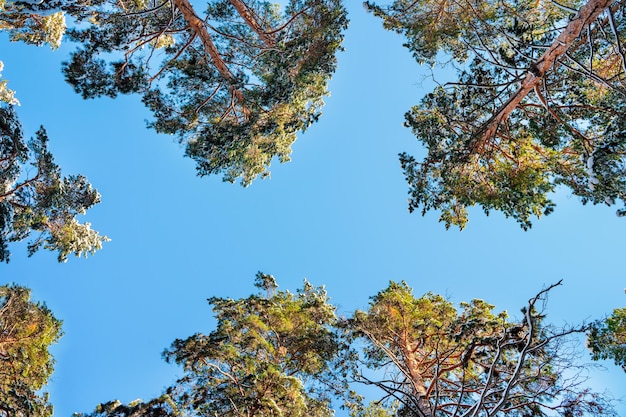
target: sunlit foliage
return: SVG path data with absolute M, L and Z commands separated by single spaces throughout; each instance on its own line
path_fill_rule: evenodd
M 248 185 L 255 177 L 269 175 L 268 168 L 274 157 L 283 162 L 288 161 L 297 133 L 305 130 L 319 118 L 328 82 L 336 66 L 336 54 L 340 47 L 347 22 L 345 10 L 339 0 L 292 0 L 281 6 L 258 0 L 218 0 L 209 2 L 202 19 L 187 0 L 163 1 L 138 1 L 106 2 L 96 9 L 87 28 L 69 31 L 70 38 L 81 44 L 64 68 L 66 79 L 84 98 L 139 93 L 154 116 L 150 124 L 156 131 L 174 135 L 186 146 L 186 154 L 196 161 L 199 175 L 222 174 L 224 180 Z
M 8 262 L 10 256 L 9 243 L 25 240 L 32 237 L 28 245 L 29 256 L 41 248 L 57 251 L 59 262 L 64 262 L 71 253 L 77 256 L 92 254 L 108 239 L 90 228 L 90 223 L 79 223 L 75 218 L 100 201 L 100 196 L 84 176 L 78 175 L 63 177 L 47 146 L 48 140 L 46 132 L 42 127 L 27 144 L 23 139 L 21 127 L 13 108 L 0 108 L 0 261 Z
M 8 88 L 7 83 L 8 84 L 7 80 L 2 80 L 2 72 L 4 65 L 2 61 L 0 61 L 0 102 L 6 103 L 10 105 L 19 105 L 19 102 L 15 96 L 15 92 Z
M 330 305 L 325 291 L 306 282 L 301 290 L 295 293 L 279 290 L 273 276 L 258 273 L 256 284 L 263 293 L 238 300 L 213 297 L 209 299 L 217 320 L 217 328 L 208 335 L 196 334 L 186 339 L 176 340 L 164 354 L 166 360 L 182 365 L 186 373 L 160 397 L 146 402 L 140 401 L 126 406 L 117 401 L 99 405 L 94 413 L 80 416 L 90 417 L 189 416 L 258 416 L 329 417 L 333 415 L 331 400 L 336 391 L 344 387 L 341 382 L 334 379 L 330 372 L 342 344 L 332 327 L 336 323 L 335 308 Z
M 369 10 L 382 19 L 386 28 L 404 34 L 408 48 L 419 63 L 456 69 L 457 79 L 440 85 L 406 114 L 406 124 L 427 148 L 427 156 L 421 161 L 403 152 L 399 157 L 410 187 L 409 210 L 436 210 L 447 227 L 454 225 L 464 228 L 468 220 L 467 207 L 479 205 L 487 212 L 497 210 L 516 219 L 524 229 L 531 227 L 531 218 L 549 214 L 555 207 L 549 195 L 560 185 L 567 187 L 585 203 L 614 205 L 626 198 L 626 168 L 624 156 L 626 151 L 626 59 L 622 45 L 626 42 L 624 3 L 610 0 L 564 1 L 505 0 L 463 1 L 397 0 L 386 7 L 367 3 Z
M 57 342 L 61 335 L 61 322 L 55 318 L 45 304 L 30 302 L 30 290 L 14 285 L 0 286 L 0 417 L 48 417 L 52 415 L 52 406 L 48 401 L 48 395 L 40 391 L 48 381 L 53 369 L 54 361 L 48 350 L 50 345 Z
M 241 299 L 209 298 L 217 319 L 217 328 L 208 335 L 198 334 L 174 342 L 164 355 L 167 360 L 182 365 L 185 373 L 159 397 L 148 401 L 139 400 L 127 405 L 114 401 L 99 405 L 93 413 L 76 415 L 82 417 L 231 416 L 235 417 L 332 416 L 337 407 L 347 408 L 353 417 L 420 416 L 424 417 L 465 416 L 614 416 L 611 400 L 584 387 L 584 372 L 588 365 L 579 363 L 575 344 L 571 337 L 586 330 L 585 326 L 560 329 L 544 324 L 543 304 L 550 287 L 530 299 L 520 320 L 510 320 L 506 312 L 493 313 L 494 306 L 480 300 L 464 303 L 457 308 L 443 297 L 429 293 L 417 299 L 405 283 L 394 283 L 373 297 L 368 311 L 356 311 L 351 318 L 338 320 L 324 290 L 306 283 L 296 294 L 278 290 L 273 276 L 258 273 L 257 285 L 264 293 Z M 360 383 L 376 387 L 363 397 L 353 391 Z M 377 394 L 381 395 L 366 406 L 365 400 Z
M 595 360 L 606 359 L 610 359 L 614 360 L 615 364 L 622 367 L 626 373 L 626 308 L 623 308 L 614 310 L 612 315 L 603 320 L 595 322 L 590 331 L 588 344 Z
M 373 298 L 367 311 L 357 311 L 347 324 L 360 359 L 355 362 L 355 381 L 380 388 L 380 398 L 367 408 L 354 411 L 355 416 L 490 416 L 541 416 L 554 414 L 561 416 L 613 416 L 613 411 L 603 396 L 584 388 L 580 371 L 585 367 L 576 364 L 577 357 L 573 355 L 571 335 L 584 332 L 584 327 L 559 329 L 543 324 L 544 314 L 539 309 L 551 287 L 534 296 L 522 311 L 524 317 L 519 321 L 511 320 L 505 312 L 495 314 L 492 306 L 480 299 L 461 304 L 459 309 L 439 295 L 429 293 L 417 299 L 405 283 L 392 283 Z

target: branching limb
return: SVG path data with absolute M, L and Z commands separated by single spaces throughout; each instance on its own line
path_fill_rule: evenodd
M 556 65 L 559 58 L 568 52 L 569 48 L 599 15 L 607 9 L 613 0 L 589 0 L 578 12 L 559 36 L 555 40 L 538 61 L 534 63 L 517 90 L 491 117 L 482 128 L 470 142 L 469 147 L 470 151 L 480 153 L 486 144 L 496 133 L 500 125 L 505 121 L 524 99 L 539 83 L 548 70 Z

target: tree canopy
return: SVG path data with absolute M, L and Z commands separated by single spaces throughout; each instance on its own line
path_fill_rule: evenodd
M 59 48 L 66 30 L 66 14 L 76 17 L 84 17 L 89 5 L 89 0 L 52 0 L 42 1 L 32 0 L 14 1 L 0 0 L 0 30 L 8 34 L 11 41 L 19 41 L 39 46 L 47 44 L 53 49 Z M 7 87 L 7 81 L 1 78 L 3 64 L 0 60 L 0 101 L 13 105 L 19 104 L 14 92 Z
M 589 336 L 588 345 L 595 360 L 606 359 L 611 359 L 626 372 L 626 308 L 620 308 L 613 311 L 612 315 L 603 320 L 596 321 L 593 325 L 589 332 Z
M 487 214 L 494 209 L 516 219 L 525 230 L 532 226 L 531 218 L 551 213 L 555 207 L 550 194 L 562 185 L 586 203 L 614 205 L 624 201 L 626 182 L 624 163 L 624 77 L 626 69 L 623 26 L 624 10 L 622 3 L 606 0 L 539 2 L 527 0 L 447 2 L 397 0 L 384 7 L 367 1 L 367 8 L 382 19 L 386 28 L 404 34 L 408 48 L 419 63 L 438 64 L 445 62 L 457 70 L 458 80 L 440 85 L 406 115 L 406 124 L 427 147 L 428 154 L 422 162 L 404 152 L 399 157 L 409 185 L 409 210 L 438 210 L 446 226 L 466 226 L 469 206 L 480 205 Z M 155 117 L 148 124 L 158 132 L 175 135 L 196 162 L 198 175 L 220 174 L 227 181 L 249 185 L 254 178 L 268 175 L 272 160 L 288 161 L 296 135 L 318 119 L 347 23 L 346 12 L 340 0 L 293 0 L 282 6 L 264 1 L 221 0 L 209 2 L 202 16 L 188 0 L 58 1 L 50 2 L 2 2 L 6 15 L 0 28 L 9 31 L 11 39 L 57 47 L 65 30 L 64 14 L 70 14 L 77 24 L 68 34 L 79 46 L 64 67 L 65 78 L 84 98 L 138 93 Z M 15 103 L 15 97 L 4 81 L 0 81 L 0 98 Z
M 0 102 L 9 103 L 7 104 L 14 105 L 19 104 L 19 102 L 15 96 L 15 92 L 8 88 L 7 81 L 2 79 L 2 70 L 4 69 L 4 65 L 2 61 L 0 61 Z
M 70 39 L 81 44 L 64 67 L 65 78 L 84 98 L 139 93 L 155 118 L 148 124 L 158 132 L 176 135 L 186 146 L 186 155 L 196 160 L 198 175 L 223 174 L 224 180 L 234 182 L 238 177 L 245 186 L 259 175 L 266 176 L 272 159 L 276 157 L 283 162 L 288 161 L 297 132 L 306 130 L 320 115 L 329 80 L 336 67 L 335 55 L 340 48 L 347 22 L 345 9 L 339 0 L 291 0 L 282 7 L 265 1 L 220 0 L 208 2 L 204 18 L 200 17 L 189 0 L 104 2 L 93 8 L 88 27 L 69 30 Z
M 41 248 L 57 251 L 59 262 L 64 262 L 71 253 L 77 256 L 92 254 L 108 239 L 92 229 L 90 223 L 79 223 L 76 217 L 100 201 L 100 195 L 83 175 L 62 176 L 60 171 L 47 147 L 48 137 L 43 127 L 38 130 L 35 136 L 27 144 L 22 137 L 22 128 L 12 107 L 0 108 L 0 261 L 8 262 L 10 257 L 9 243 L 25 240 L 33 235 L 28 246 L 29 256 Z M 34 169 L 34 174 L 28 168 L 30 164 Z
M 331 327 L 336 323 L 335 308 L 328 303 L 328 298 L 323 288 L 313 286 L 305 281 L 303 288 L 296 293 L 279 290 L 273 276 L 259 273 L 256 278 L 256 285 L 263 293 L 238 300 L 213 297 L 209 299 L 217 320 L 217 328 L 208 335 L 196 334 L 184 340 L 176 340 L 164 354 L 165 359 L 183 366 L 185 375 L 168 388 L 162 396 L 146 402 L 140 401 L 127 405 L 115 401 L 99 405 L 94 413 L 80 416 L 87 417 L 128 417 L 151 416 L 266 416 L 332 416 L 334 412 L 329 406 L 334 392 L 342 383 L 333 380 L 330 371 L 342 344 Z
M 584 332 L 585 327 L 558 329 L 543 323 L 545 315 L 541 307 L 551 286 L 530 299 L 527 306 L 522 309 L 523 317 L 520 321 L 509 319 L 506 312 L 495 314 L 491 305 L 480 299 L 461 304 L 458 310 L 442 296 L 428 293 L 417 299 L 406 283 L 391 282 L 387 288 L 374 296 L 367 311 L 357 311 L 347 324 L 360 355 L 355 368 L 355 381 L 380 388 L 381 396 L 370 407 L 353 413 L 358 416 L 387 415 L 410 416 L 546 416 L 553 412 L 560 416 L 587 415 L 601 416 L 612 415 L 613 411 L 602 395 L 584 388 L 579 372 L 582 368 L 572 353 L 570 335 Z
M 59 47 L 66 29 L 65 14 L 62 9 L 51 5 L 50 2 L 7 2 L 4 0 L 0 0 L 0 11 L 2 11 L 2 17 L 0 20 L 0 30 L 7 31 L 12 41 L 21 41 L 39 46 L 48 43 L 53 50 Z
M 43 304 L 30 301 L 30 290 L 16 285 L 0 285 L 0 417 L 48 417 L 52 415 L 52 406 L 48 401 L 47 394 L 39 392 L 47 382 L 53 370 L 54 361 L 48 350 L 51 344 L 56 343 L 61 336 L 61 322 L 55 318 L 49 309 Z
M 555 207 L 549 196 L 559 185 L 566 186 L 585 203 L 614 205 L 625 200 L 626 173 L 624 165 L 626 121 L 626 60 L 622 46 L 625 40 L 623 2 L 600 0 L 555 2 L 520 0 L 462 2 L 397 0 L 387 6 L 365 3 L 369 10 L 382 19 L 386 28 L 404 34 L 408 48 L 418 62 L 434 65 L 443 62 L 457 71 L 457 80 L 440 85 L 406 114 L 406 124 L 427 148 L 427 155 L 422 162 L 404 152 L 399 157 L 410 187 L 409 210 L 438 210 L 446 226 L 465 227 L 468 219 L 467 208 L 478 204 L 487 212 L 497 210 L 516 219 L 524 229 L 531 227 L 531 217 L 549 214 Z
M 257 285 L 264 293 L 237 300 L 220 298 L 209 299 L 217 318 L 217 327 L 209 335 L 197 334 L 183 340 L 176 340 L 164 354 L 165 358 L 183 366 L 185 375 L 158 397 L 146 402 L 139 400 L 127 405 L 117 401 L 100 404 L 93 413 L 77 415 L 83 417 L 209 416 L 331 416 L 334 412 L 330 405 L 341 402 L 356 417 L 413 416 L 546 416 L 553 412 L 561 416 L 614 416 L 610 399 L 584 387 L 582 372 L 588 365 L 579 362 L 580 357 L 571 336 L 585 332 L 586 326 L 559 329 L 545 324 L 543 306 L 548 292 L 558 284 L 549 287 L 530 299 L 520 320 L 510 320 L 506 312 L 494 314 L 494 306 L 480 300 L 460 304 L 460 310 L 441 296 L 430 293 L 416 299 L 406 283 L 393 283 L 372 298 L 368 311 L 357 311 L 350 319 L 337 319 L 324 290 L 307 284 L 295 294 L 278 290 L 273 276 L 258 273 Z M 353 383 L 359 383 L 377 387 L 380 391 L 368 391 L 369 398 L 379 392 L 382 396 L 365 406 Z
M 624 308 L 590 326 L 558 328 L 545 323 L 544 303 L 554 284 L 530 299 L 517 320 L 480 299 L 456 305 L 432 292 L 416 298 L 407 283 L 393 283 L 373 297 L 368 309 L 339 320 L 324 289 L 306 283 L 298 292 L 280 291 L 272 275 L 257 274 L 258 293 L 242 299 L 209 298 L 218 323 L 214 331 L 174 341 L 163 357 L 181 366 L 184 374 L 155 398 L 123 404 L 118 401 L 104 403 L 82 417 L 247 416 L 332 416 L 337 399 L 345 399 L 354 417 L 413 416 L 613 416 L 608 398 L 585 387 L 574 338 L 587 332 L 594 359 L 612 359 L 626 370 Z M 444 224 L 466 227 L 468 208 L 475 205 L 513 217 L 527 230 L 533 217 L 548 214 L 555 208 L 549 194 L 565 185 L 586 204 L 625 204 L 626 56 L 624 49 L 624 2 L 605 0 L 497 0 L 466 2 L 396 0 L 386 7 L 367 2 L 367 8 L 382 19 L 386 28 L 403 34 L 416 61 L 433 65 L 449 62 L 459 79 L 439 86 L 406 114 L 406 123 L 428 150 L 423 162 L 403 152 L 399 157 L 410 187 L 409 210 L 439 210 Z M 175 135 L 197 164 L 198 175 L 221 174 L 224 180 L 249 185 L 255 178 L 267 176 L 272 160 L 288 161 L 297 135 L 319 119 L 348 20 L 341 0 L 288 0 L 279 5 L 260 0 L 211 0 L 201 15 L 189 0 L 39 0 L 0 1 L 0 30 L 7 31 L 11 40 L 58 48 L 65 31 L 67 14 L 77 25 L 68 32 L 77 49 L 63 66 L 65 78 L 83 98 L 137 93 L 154 116 L 148 125 L 160 133 Z M 76 219 L 100 201 L 101 197 L 83 175 L 63 176 L 48 148 L 48 135 L 43 127 L 27 142 L 12 105 L 20 103 L 5 80 L 0 81 L 0 177 L 0 261 L 10 261 L 9 244 L 27 239 L 29 255 L 42 248 L 58 252 L 58 260 L 94 253 L 108 239 Z M 42 389 L 53 369 L 48 347 L 60 338 L 60 323 L 44 305 L 30 302 L 27 288 L 3 285 L 0 289 L 0 417 L 51 416 L 52 407 Z M 377 398 L 368 405 L 350 390 L 357 382 L 375 388 Z

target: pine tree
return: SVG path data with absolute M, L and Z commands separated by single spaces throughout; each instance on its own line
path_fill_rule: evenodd
M 575 341 L 569 337 L 586 331 L 584 326 L 560 329 L 544 324 L 545 314 L 541 309 L 548 292 L 558 284 L 549 287 L 532 298 L 522 310 L 523 317 L 520 321 L 510 320 L 506 312 L 495 314 L 491 305 L 480 299 L 461 304 L 459 309 L 440 295 L 429 293 L 417 299 L 406 283 L 392 283 L 373 298 L 367 311 L 357 311 L 345 325 L 355 350 L 354 377 L 358 382 L 379 388 L 380 397 L 367 408 L 354 410 L 353 416 L 385 416 L 389 415 L 426 417 L 451 416 L 467 417 L 474 416 L 605 416 L 614 415 L 610 402 L 602 395 L 583 387 L 583 380 L 577 370 L 585 369 L 572 354 Z
M 77 256 L 92 254 L 99 249 L 107 238 L 92 230 L 89 223 L 79 223 L 75 218 L 100 201 L 100 195 L 82 174 L 63 177 L 47 147 L 48 137 L 43 127 L 38 130 L 35 137 L 27 143 L 23 140 L 22 129 L 13 108 L 0 108 L 0 261 L 8 262 L 10 256 L 9 243 L 24 240 L 35 234 L 28 246 L 29 256 L 41 248 L 57 251 L 59 262 L 64 262 L 71 253 Z M 34 174 L 27 168 L 29 164 L 34 168 Z
M 54 361 L 48 350 L 50 345 L 57 342 L 61 335 L 61 322 L 55 318 L 45 304 L 30 302 L 30 290 L 16 285 L 0 285 L 0 417 L 52 417 L 52 406 L 48 401 L 47 394 L 40 391 L 47 382 L 53 370 Z
M 126 405 L 114 401 L 99 405 L 93 413 L 79 416 L 86 417 L 213 416 L 252 417 L 257 416 L 328 417 L 333 415 L 330 403 L 334 394 L 343 388 L 341 381 L 333 381 L 331 367 L 342 347 L 341 342 L 332 326 L 336 323 L 335 308 L 330 305 L 325 290 L 307 283 L 296 294 L 279 290 L 275 280 L 271 275 L 259 273 L 255 283 L 262 293 L 237 300 L 213 297 L 209 299 L 217 318 L 217 328 L 208 335 L 196 334 L 186 339 L 176 340 L 164 354 L 166 360 L 182 365 L 185 373 L 159 397 L 145 402 L 139 401 Z
M 69 31 L 70 38 L 81 45 L 64 67 L 65 78 L 84 98 L 139 93 L 155 118 L 148 124 L 158 132 L 175 135 L 186 145 L 186 155 L 197 161 L 198 175 L 223 174 L 224 180 L 233 182 L 240 177 L 242 185 L 249 185 L 255 177 L 269 175 L 268 168 L 274 156 L 282 162 L 288 161 L 297 133 L 305 130 L 319 118 L 328 82 L 337 65 L 335 55 L 340 48 L 343 29 L 347 26 L 346 12 L 339 0 L 290 0 L 284 7 L 259 0 L 219 0 L 210 2 L 202 18 L 188 0 L 125 0 L 104 4 L 95 10 L 88 28 Z
M 626 373 L 626 308 L 620 308 L 613 311 L 612 315 L 603 320 L 599 320 L 594 323 L 588 334 L 588 346 L 591 351 L 594 360 L 600 360 L 613 359 L 616 365 L 621 366 Z
M 409 210 L 438 210 L 446 226 L 466 227 L 468 207 L 479 205 L 487 212 L 497 210 L 516 219 L 525 230 L 531 227 L 531 217 L 549 214 L 555 207 L 549 196 L 560 185 L 566 186 L 585 203 L 614 205 L 626 198 L 625 154 L 626 150 L 626 64 L 623 2 L 604 0 L 568 0 L 564 2 L 524 0 L 443 2 L 431 0 L 396 0 L 389 6 L 366 5 L 373 13 L 382 18 L 386 28 L 404 34 L 408 48 L 418 62 L 434 65 L 441 61 L 457 70 L 458 79 L 439 86 L 406 114 L 406 124 L 427 148 L 427 155 L 422 162 L 404 152 L 399 157 L 410 187 Z M 617 215 L 626 214 L 620 208 Z

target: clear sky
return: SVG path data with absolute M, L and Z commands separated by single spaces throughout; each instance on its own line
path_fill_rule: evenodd
M 7 42 L 6 35 L 0 36 L 0 59 L 6 64 L 3 74 L 21 102 L 18 113 L 29 137 L 43 124 L 49 132 L 51 149 L 65 174 L 84 173 L 104 198 L 85 218 L 95 229 L 113 239 L 91 258 L 70 258 L 66 264 L 57 264 L 55 253 L 40 252 L 27 259 L 25 244 L 12 245 L 12 262 L 0 265 L 0 282 L 27 285 L 64 323 L 65 335 L 53 349 L 57 362 L 49 389 L 56 416 L 70 416 L 73 411 L 91 411 L 100 402 L 117 399 L 124 402 L 155 397 L 182 372 L 175 366 L 165 364 L 159 355 L 174 339 L 210 331 L 215 323 L 206 300 L 210 296 L 245 297 L 254 291 L 253 278 L 258 270 L 274 275 L 282 289 L 297 290 L 305 277 L 315 285 L 324 285 L 342 315 L 367 306 L 369 298 L 393 280 L 406 280 L 418 295 L 432 290 L 457 302 L 479 297 L 514 315 L 542 286 L 564 279 L 564 285 L 552 291 L 547 320 L 558 325 L 596 318 L 626 305 L 624 241 L 626 219 L 615 217 L 615 207 L 584 206 L 564 189 L 555 196 L 557 210 L 524 233 L 515 222 L 493 212 L 488 218 L 478 209 L 473 211 L 466 231 L 446 230 L 435 212 L 424 217 L 407 212 L 407 189 L 396 154 L 404 150 L 420 156 L 424 151 L 403 124 L 403 114 L 432 88 L 428 68 L 419 67 L 402 47 L 401 37 L 384 31 L 374 17 L 365 13 L 358 0 L 349 0 L 350 24 L 323 117 L 295 142 L 292 163 L 273 165 L 271 179 L 256 182 L 247 189 L 212 178 L 196 178 L 193 161 L 183 157 L 183 148 L 170 138 L 144 128 L 149 115 L 136 96 L 84 101 L 63 81 L 59 66 L 73 47 L 67 43 L 58 51 Z M 611 391 L 617 397 L 626 396 L 626 374 L 609 363 L 606 371 L 594 375 L 594 387 Z

